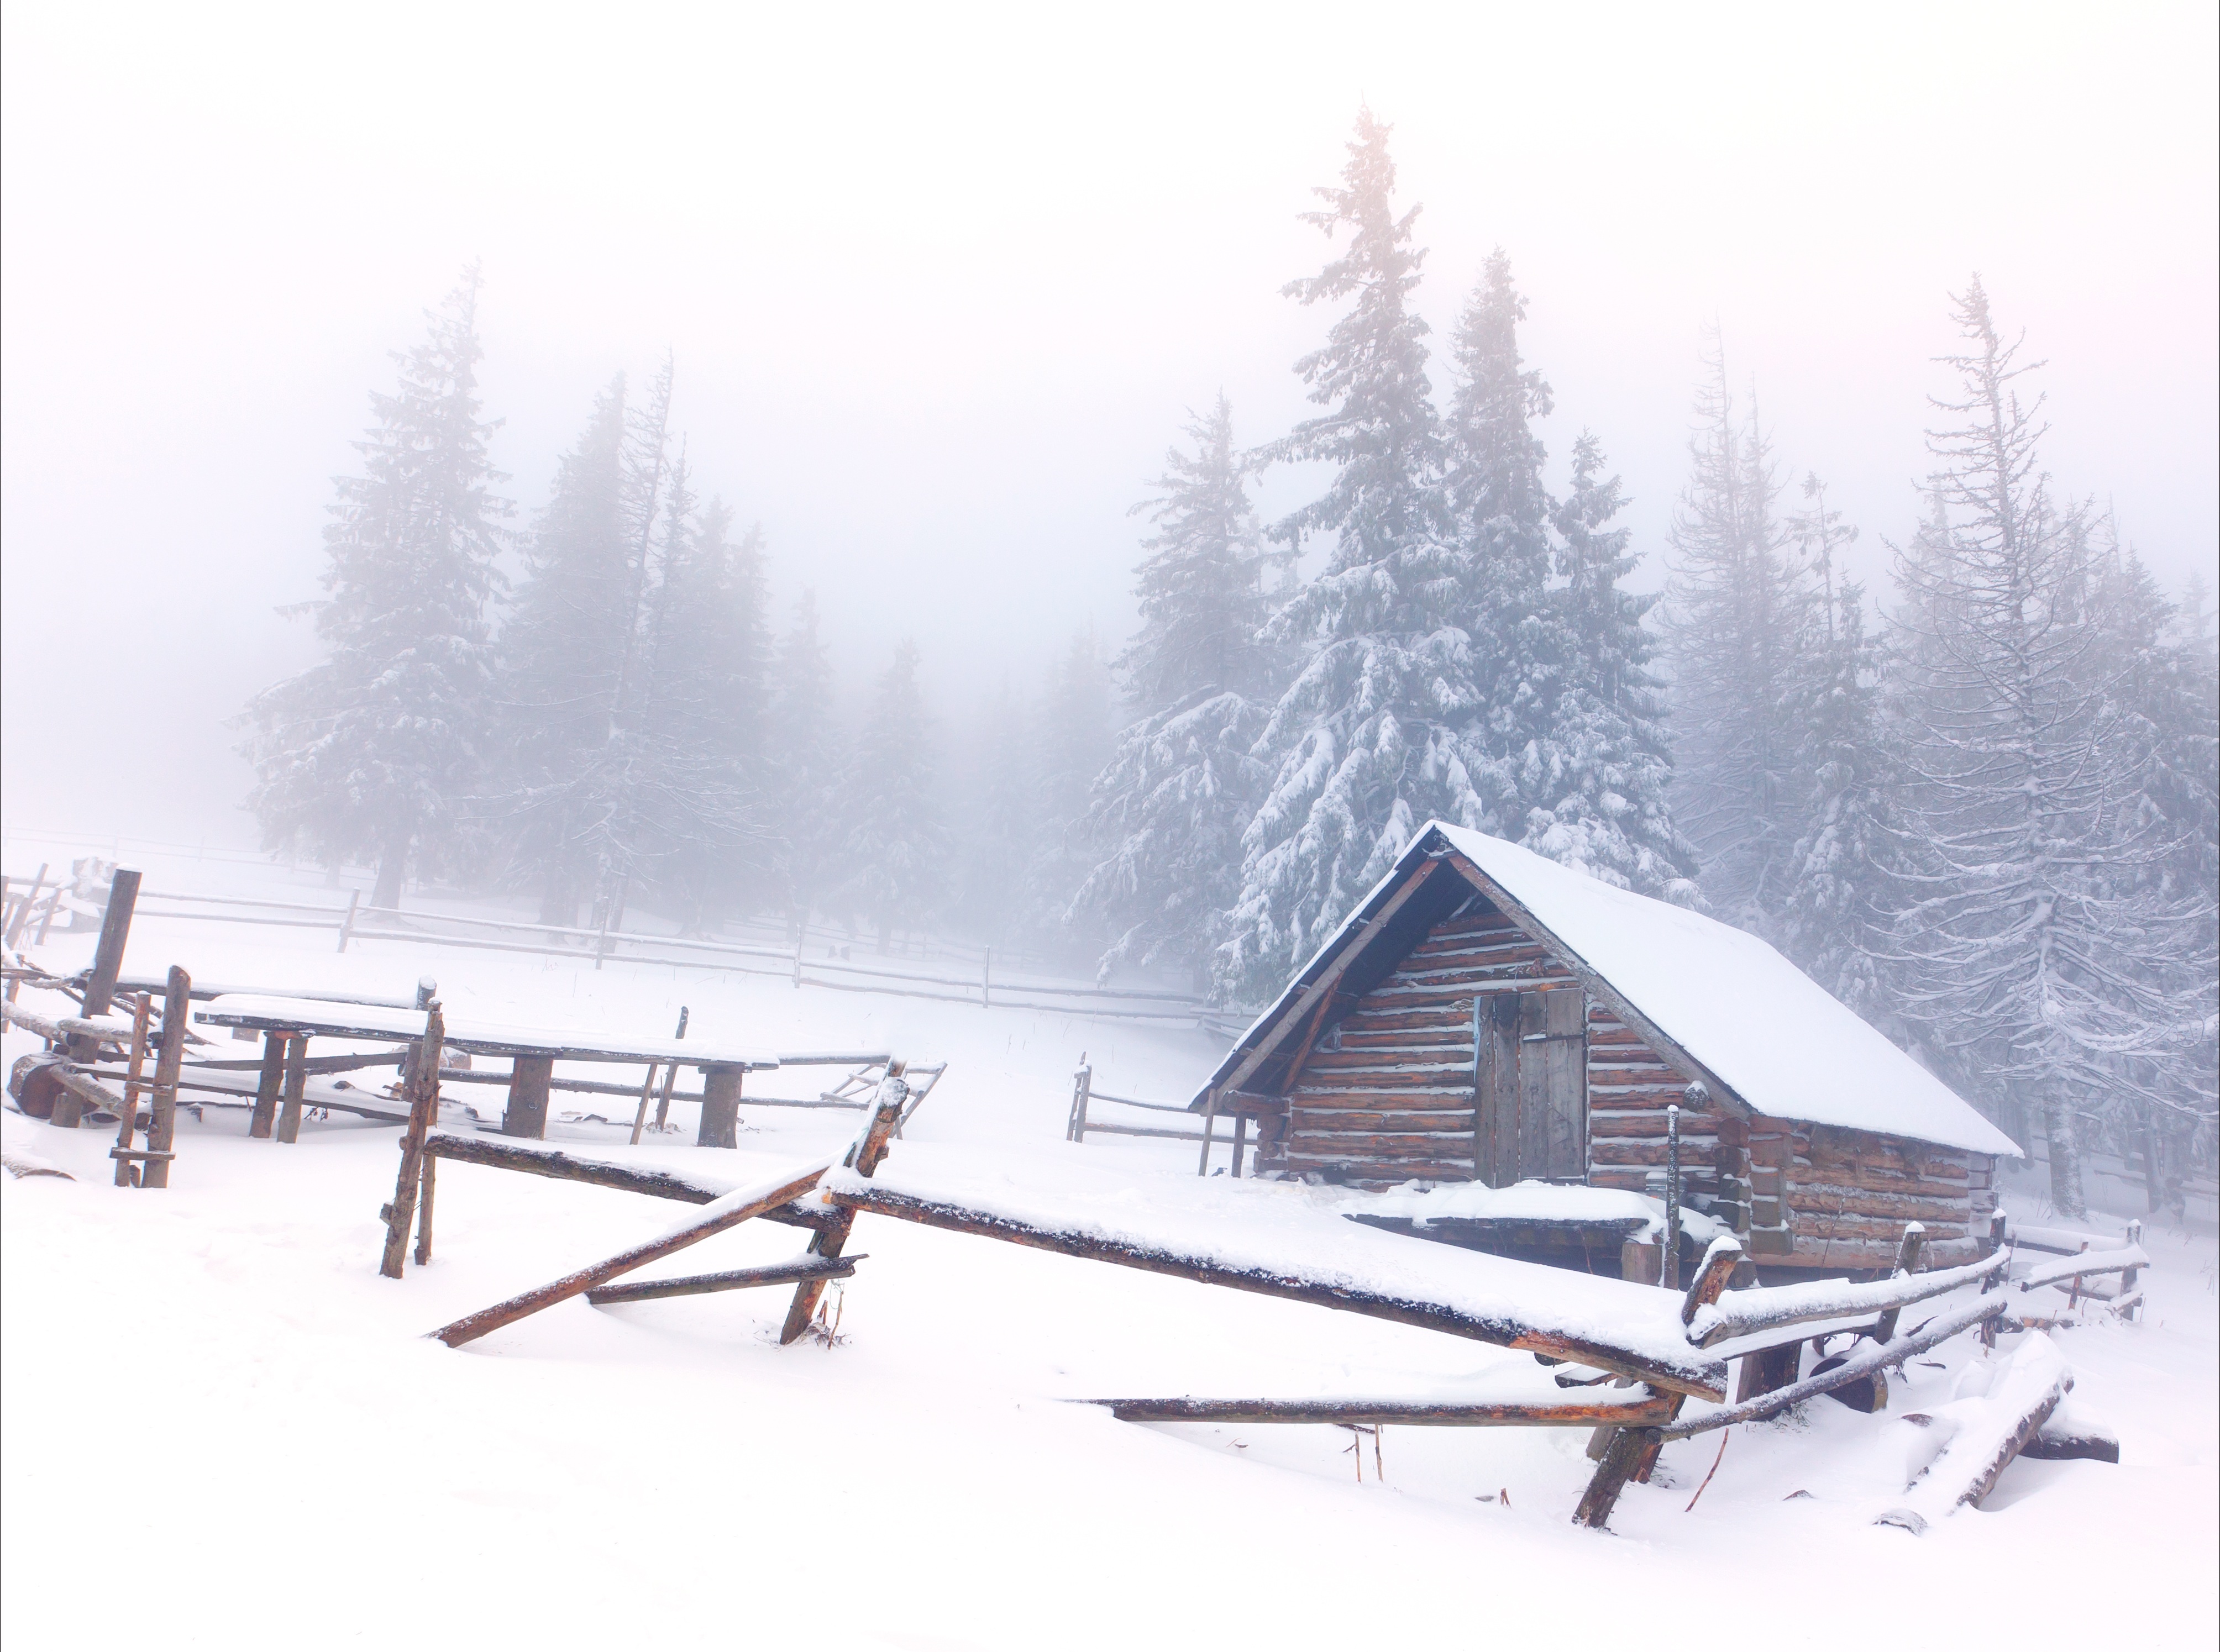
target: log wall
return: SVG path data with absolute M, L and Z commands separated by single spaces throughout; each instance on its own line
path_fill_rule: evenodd
M 1689 1106 L 1687 1078 L 1604 1003 L 1587 1003 L 1587 1181 L 1638 1192 L 1667 1161 L 1667 1107 L 1680 1104 L 1684 1198 L 1708 1195 L 1713 1213 L 1743 1233 L 1762 1265 L 1836 1270 L 1893 1266 L 1905 1222 L 1917 1219 L 1926 1227 L 1929 1266 L 1949 1266 L 1979 1256 L 1994 1196 L 1988 1156 L 1862 1132 Z M 1474 999 L 1501 992 L 1581 991 L 1568 966 L 1493 910 L 1440 923 L 1323 1037 L 1296 1076 L 1284 1116 L 1259 1119 L 1259 1170 L 1334 1173 L 1356 1186 L 1382 1188 L 1416 1178 L 1452 1181 L 1475 1179 L 1477 1082 Z

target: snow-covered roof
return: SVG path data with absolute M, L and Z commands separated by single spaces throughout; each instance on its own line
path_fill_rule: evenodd
M 1524 913 L 1540 938 L 1597 976 L 1686 1056 L 1722 1082 L 1748 1109 L 1770 1117 L 1869 1131 L 1992 1155 L 2022 1156 L 2012 1140 L 1920 1064 L 1762 940 L 1699 913 L 1612 886 L 1505 840 L 1434 821 L 1417 834 L 1400 861 L 1243 1038 L 1211 1082 L 1219 1083 L 1330 958 L 1382 907 L 1383 897 L 1443 843 L 1457 852 Z

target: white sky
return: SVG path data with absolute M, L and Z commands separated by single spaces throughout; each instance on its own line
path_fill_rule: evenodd
M 1786 468 L 1827 476 L 1874 567 L 1913 519 L 1931 357 L 1951 345 L 1942 296 L 1975 269 L 2050 368 L 2049 466 L 2067 490 L 2097 494 L 2170 583 L 2216 561 L 2217 11 L 2197 5 L 1187 7 L 936 9 L 420 5 L 139 8 L 14 3 L 4 11 L 0 165 L 0 681 L 6 816 L 16 825 L 241 840 L 246 774 L 222 725 L 250 693 L 309 658 L 309 628 L 271 610 L 315 594 L 323 508 L 390 365 L 466 260 L 482 259 L 488 409 L 508 421 L 496 446 L 526 522 L 602 382 L 677 352 L 678 412 L 701 482 L 766 525 L 780 608 L 814 584 L 853 683 L 914 633 L 944 711 L 959 716 L 1008 662 L 1026 681 L 1075 626 L 1123 638 L 1139 525 L 1125 515 L 1189 408 L 1226 389 L 1244 441 L 1275 435 L 1305 410 L 1290 366 L 1329 320 L 1277 296 L 1325 251 L 1294 216 L 1336 173 L 1361 98 L 1394 124 L 1404 199 L 1425 203 L 1425 310 L 1443 335 L 1491 246 L 1504 244 L 1531 302 L 1525 350 L 1556 389 L 1553 457 L 1590 425 L 1625 478 L 1653 579 L 1681 471 L 1699 327 L 1720 321 L 1737 382 L 1755 380 Z M 81 725 L 121 739 L 64 747 L 53 737 Z

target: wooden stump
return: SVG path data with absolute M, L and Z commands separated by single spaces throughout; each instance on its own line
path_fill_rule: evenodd
M 553 1057 L 520 1055 L 513 1058 L 513 1070 L 502 1128 L 502 1134 L 544 1140 L 549 1108 L 550 1082 L 552 1074 Z
M 697 1137 L 697 1146 L 736 1149 L 739 1106 L 745 1070 L 742 1067 L 720 1065 L 708 1068 L 704 1088 L 704 1097 Z

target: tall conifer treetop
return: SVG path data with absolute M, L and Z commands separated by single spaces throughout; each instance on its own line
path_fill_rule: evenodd
M 1370 564 L 1435 527 L 1438 518 L 1439 435 L 1426 371 L 1428 324 L 1409 307 L 1425 253 L 1411 244 L 1418 205 L 1397 217 L 1392 203 L 1396 171 L 1387 145 L 1392 128 L 1361 109 L 1340 185 L 1315 190 L 1327 208 L 1302 216 L 1331 237 L 1347 229 L 1348 249 L 1315 277 L 1292 281 L 1283 290 L 1306 305 L 1356 296 L 1356 302 L 1332 327 L 1325 346 L 1296 362 L 1312 399 L 1331 411 L 1303 422 L 1266 451 L 1272 459 L 1325 461 L 1338 468 L 1325 495 L 1275 524 L 1274 536 L 1295 543 L 1307 532 L 1332 531 L 1338 536 L 1329 572 Z
M 378 863 L 376 904 L 397 904 L 406 870 L 450 870 L 468 857 L 488 783 L 493 662 L 485 608 L 502 586 L 496 562 L 507 540 L 499 523 L 513 508 L 492 490 L 506 476 L 491 466 L 488 439 L 500 423 L 479 419 L 476 308 L 481 279 L 474 266 L 428 322 L 426 341 L 402 356 L 396 393 L 371 396 L 377 422 L 357 447 L 365 460 L 360 476 L 340 477 L 325 538 L 324 600 L 308 605 L 327 657 L 315 667 L 259 695 L 245 714 L 259 782 L 250 801 L 269 844 L 301 843 L 327 858 L 366 857 Z

